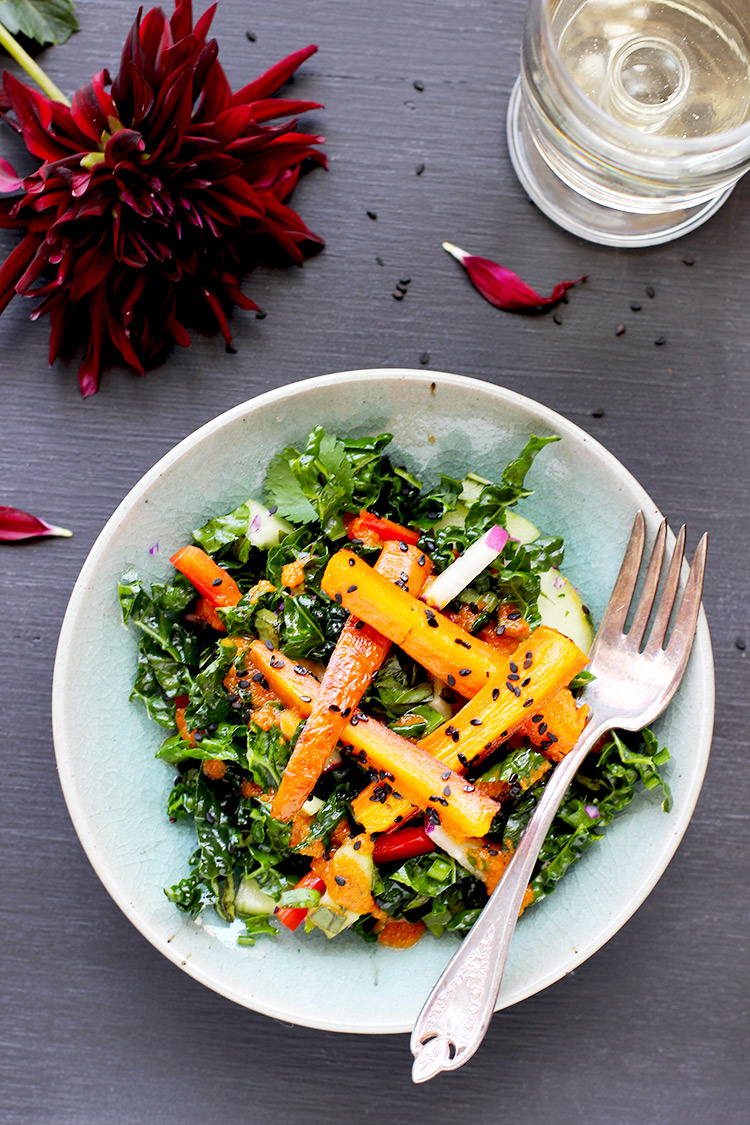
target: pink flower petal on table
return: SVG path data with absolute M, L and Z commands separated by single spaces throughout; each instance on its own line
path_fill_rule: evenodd
M 52 525 L 30 514 L 14 508 L 0 505 L 0 541 L 17 541 L 29 538 L 54 536 L 63 537 L 71 537 L 72 532 L 66 529 Z
M 494 306 L 509 311 L 541 309 L 549 307 L 560 301 L 568 289 L 587 279 L 585 275 L 573 281 L 563 281 L 556 285 L 549 297 L 544 297 L 539 294 L 512 271 L 488 259 L 469 254 L 449 242 L 443 242 L 442 247 L 464 266 L 472 282 L 486 300 Z

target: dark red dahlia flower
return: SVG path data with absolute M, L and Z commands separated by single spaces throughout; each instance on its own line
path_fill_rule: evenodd
M 78 381 L 83 395 L 95 394 L 103 364 L 122 361 L 140 373 L 161 361 L 175 342 L 187 347 L 190 330 L 221 331 L 228 346 L 231 340 L 227 317 L 234 303 L 250 310 L 259 308 L 239 289 L 243 276 L 258 263 L 297 262 L 324 244 L 285 203 L 295 186 L 304 161 L 326 164 L 324 155 L 312 147 L 324 138 L 297 132 L 295 118 L 270 127 L 265 122 L 316 108 L 319 103 L 271 97 L 317 47 L 300 49 L 233 95 L 218 60 L 218 42 L 207 38 L 215 4 L 193 25 L 191 0 L 177 0 L 171 20 L 158 7 L 135 21 L 123 50 L 119 73 L 113 82 L 105 69 L 73 96 L 72 107 L 53 101 L 6 73 L 1 111 L 22 136 L 30 153 L 42 162 L 35 172 L 21 180 L 5 161 L 0 161 L 0 192 L 23 192 L 0 202 L 0 226 L 21 228 L 25 236 L 0 269 L 0 312 L 16 293 L 41 299 L 31 318 L 49 314 L 51 322 L 50 362 L 84 348 Z

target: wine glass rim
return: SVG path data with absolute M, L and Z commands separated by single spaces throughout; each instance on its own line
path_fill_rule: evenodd
M 608 132 L 616 137 L 631 138 L 638 137 L 642 146 L 645 134 L 636 128 L 618 120 L 604 110 L 575 83 L 559 52 L 553 33 L 551 16 L 553 7 L 560 0 L 530 0 L 530 6 L 539 5 L 550 57 L 554 57 L 558 79 L 564 87 L 566 95 L 573 103 L 585 108 L 586 114 L 601 122 Z M 649 147 L 655 150 L 653 155 L 668 153 L 674 158 L 681 156 L 688 160 L 700 154 L 729 152 L 739 148 L 739 152 L 734 153 L 731 164 L 737 163 L 742 155 L 750 155 L 750 115 L 746 121 L 729 129 L 704 137 L 672 137 L 648 134 Z M 597 132 L 594 126 L 584 124 L 579 116 L 579 123 L 589 132 Z M 743 154 L 743 146 L 748 152 Z

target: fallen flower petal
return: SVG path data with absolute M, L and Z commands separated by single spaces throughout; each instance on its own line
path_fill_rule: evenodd
M 464 266 L 472 282 L 486 300 L 494 306 L 508 311 L 529 310 L 548 308 L 559 302 L 569 288 L 586 280 L 587 274 L 572 281 L 563 281 L 556 285 L 549 297 L 544 297 L 539 294 L 512 271 L 488 259 L 469 254 L 451 243 L 443 242 L 442 247 Z
M 72 537 L 72 532 L 64 528 L 58 527 L 30 514 L 14 508 L 0 505 L 0 541 L 17 541 L 37 537 Z

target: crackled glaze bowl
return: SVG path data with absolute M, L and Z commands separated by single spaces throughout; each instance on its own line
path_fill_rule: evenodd
M 122 626 L 117 596 L 118 578 L 130 562 L 149 580 L 164 580 L 170 573 L 169 556 L 189 539 L 188 531 L 261 491 L 267 463 L 281 447 L 299 443 L 314 424 L 352 436 L 391 431 L 404 464 L 428 479 L 441 471 L 457 478 L 470 471 L 494 478 L 532 433 L 562 436 L 537 459 L 529 478 L 536 493 L 518 509 L 547 533 L 563 534 L 566 544 L 565 570 L 598 620 L 612 587 L 635 511 L 643 508 L 651 535 L 661 517 L 653 502 L 617 460 L 587 434 L 552 411 L 511 391 L 457 375 L 388 369 L 326 375 L 266 393 L 223 414 L 183 440 L 141 479 L 110 518 L 88 557 L 73 592 L 60 635 L 53 687 L 54 738 L 61 782 L 74 825 L 96 873 L 125 914 L 153 945 L 197 980 L 241 1005 L 286 1021 L 337 1031 L 378 1033 L 409 1031 L 431 987 L 456 947 L 456 937 L 426 938 L 410 950 L 400 951 L 364 943 L 347 933 L 330 942 L 321 934 L 284 933 L 245 949 L 235 944 L 239 925 L 225 925 L 210 911 L 195 922 L 178 912 L 162 891 L 181 877 L 195 842 L 191 824 L 169 824 L 164 809 L 174 770 L 153 757 L 163 733 L 128 696 L 136 667 L 137 637 Z M 674 794 L 674 811 L 664 814 L 657 794 L 643 791 L 566 877 L 552 897 L 527 911 L 517 929 L 497 1007 L 509 1006 L 543 989 L 584 962 L 620 928 L 649 894 L 676 850 L 697 800 L 708 756 L 713 718 L 713 665 L 707 624 L 702 616 L 689 668 L 678 695 L 655 729 L 673 753 L 666 773 Z

